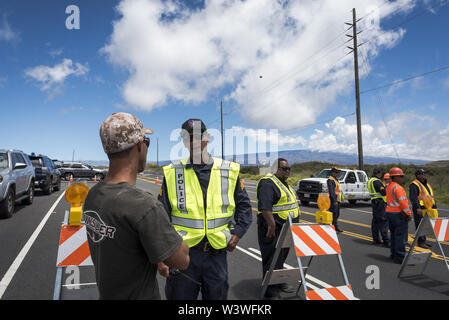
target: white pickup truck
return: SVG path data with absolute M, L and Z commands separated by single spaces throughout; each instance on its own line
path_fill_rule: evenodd
M 337 177 L 343 191 L 344 199 L 351 204 L 355 204 L 357 200 L 369 201 L 370 199 L 369 192 L 367 187 L 368 177 L 365 171 L 348 169 L 339 169 L 339 173 Z M 303 205 L 307 205 L 311 202 L 316 202 L 319 194 L 322 193 L 328 193 L 327 182 L 331 169 L 324 169 L 316 176 L 298 181 L 297 190 L 297 197 Z

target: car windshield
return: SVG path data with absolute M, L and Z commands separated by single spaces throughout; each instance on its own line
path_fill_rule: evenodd
M 0 153 L 0 167 L 1 169 L 6 168 L 8 168 L 8 161 L 7 154 L 5 153 Z
M 329 169 L 324 169 L 315 177 L 320 178 L 328 178 L 330 175 L 331 170 Z M 339 170 L 338 177 L 337 175 L 337 180 L 342 180 L 344 177 L 346 172 Z

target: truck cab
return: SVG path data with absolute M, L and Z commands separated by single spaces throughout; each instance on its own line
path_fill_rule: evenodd
M 351 204 L 355 204 L 359 200 L 368 201 L 370 198 L 367 186 L 368 177 L 365 171 L 351 169 L 339 168 L 339 172 L 337 178 L 341 186 L 344 198 L 347 201 Z M 316 202 L 319 194 L 322 193 L 328 193 L 327 183 L 331 170 L 330 168 L 321 171 L 314 177 L 309 178 L 298 181 L 297 190 L 297 197 L 303 205 L 307 205 L 311 202 Z

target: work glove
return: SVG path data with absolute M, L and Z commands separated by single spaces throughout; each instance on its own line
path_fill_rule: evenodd
M 400 213 L 402 218 L 407 222 L 412 220 L 412 219 L 411 215 L 406 214 L 404 211 L 400 211 L 402 212 Z

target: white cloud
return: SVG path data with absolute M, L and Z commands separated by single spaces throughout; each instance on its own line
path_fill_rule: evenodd
M 102 51 L 111 63 L 124 67 L 131 73 L 123 88 L 123 95 L 126 102 L 136 108 L 148 110 L 165 106 L 170 98 L 190 103 L 206 102 L 208 96 L 228 85 L 232 88 L 227 98 L 235 100 L 242 116 L 250 124 L 267 128 L 292 129 L 313 123 L 339 95 L 348 91 L 353 82 L 352 55 L 346 56 L 345 22 L 352 19 L 351 10 L 356 5 L 359 17 L 371 12 L 379 5 L 381 9 L 359 22 L 359 29 L 366 29 L 362 36 L 371 40 L 364 45 L 369 59 L 374 57 L 384 48 L 391 48 L 404 36 L 405 30 L 387 31 L 380 29 L 380 20 L 394 13 L 410 10 L 415 5 L 415 0 L 399 0 L 392 2 L 385 0 L 332 0 L 310 1 L 234 0 L 206 0 L 204 9 L 190 10 L 183 6 L 181 1 L 124 0 L 116 7 L 121 16 L 114 24 L 113 33 Z
M 267 143 L 271 145 L 280 147 L 285 146 L 292 146 L 305 145 L 306 141 L 303 137 L 299 136 L 281 135 L 276 130 L 254 129 L 235 126 L 234 125 L 231 129 L 227 129 L 226 132 L 232 135 L 237 135 L 247 137 L 255 141 L 262 143 Z
M 19 41 L 20 40 L 20 36 L 18 32 L 13 30 L 10 25 L 6 17 L 6 14 L 3 14 L 0 18 L 0 41 L 15 42 Z
M 7 82 L 8 80 L 8 78 L 6 77 L 0 77 L 0 88 L 3 88 Z
M 402 159 L 406 158 L 415 159 L 434 160 L 449 159 L 449 146 L 447 143 L 447 136 L 449 132 L 449 125 L 443 126 L 439 120 L 431 116 L 425 116 L 412 112 L 403 112 L 389 115 L 385 123 L 382 121 L 362 124 L 362 138 L 364 155 L 371 156 L 382 156 Z M 357 129 L 355 123 L 350 123 L 345 119 L 337 116 L 333 121 L 326 124 L 324 130 L 317 130 L 310 136 L 305 145 L 309 149 L 315 151 L 322 151 L 339 152 L 349 154 L 355 154 L 358 152 L 357 145 Z
M 36 81 L 40 87 L 42 91 L 48 92 L 50 101 L 56 94 L 58 94 L 62 91 L 62 86 L 67 78 L 72 75 L 75 76 L 81 76 L 86 74 L 89 70 L 87 64 L 83 65 L 79 63 L 73 63 L 71 59 L 64 59 L 61 63 L 54 66 L 53 67 L 49 66 L 42 65 L 31 68 L 25 69 L 25 75 L 30 78 Z

